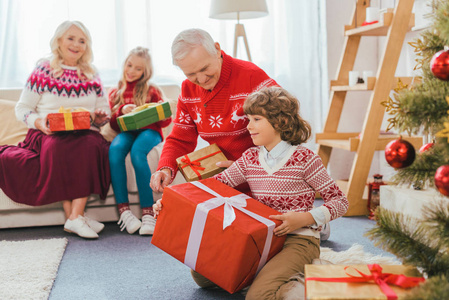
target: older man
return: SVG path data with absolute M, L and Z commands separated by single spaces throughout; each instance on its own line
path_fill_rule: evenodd
M 212 37 L 205 31 L 200 29 L 190 29 L 182 32 L 176 37 L 172 45 L 172 56 L 174 65 L 179 66 L 188 79 L 183 82 L 177 106 L 177 112 L 172 132 L 166 139 L 157 170 L 152 176 L 150 185 L 153 190 L 161 192 L 175 177 L 177 170 L 176 158 L 194 151 L 197 144 L 198 134 L 203 139 L 211 144 L 216 143 L 229 160 L 218 164 L 222 167 L 229 167 L 232 162 L 240 157 L 244 151 L 254 145 L 246 127 L 248 122 L 242 108 L 243 102 L 249 94 L 268 86 L 275 86 L 279 85 L 261 69 L 252 63 L 233 58 L 221 50 L 219 43 L 213 41 Z M 237 187 L 243 192 L 248 192 L 250 188 L 246 187 Z

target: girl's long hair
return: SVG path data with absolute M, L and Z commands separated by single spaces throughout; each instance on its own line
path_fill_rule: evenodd
M 129 53 L 123 65 L 123 71 L 122 76 L 118 83 L 117 91 L 113 97 L 113 101 L 114 105 L 111 111 L 115 112 L 119 107 L 125 103 L 123 96 L 127 86 L 127 83 L 125 75 L 125 67 L 127 63 L 129 58 L 134 55 L 143 58 L 145 61 L 145 66 L 144 71 L 142 77 L 138 80 L 134 89 L 134 93 L 133 97 L 135 105 L 139 106 L 145 104 L 147 99 L 149 89 L 151 85 L 150 80 L 153 74 L 153 69 L 152 60 L 148 48 L 140 47 L 136 47 Z

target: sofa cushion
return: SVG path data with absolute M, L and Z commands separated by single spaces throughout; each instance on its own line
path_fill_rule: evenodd
M 0 118 L 1 122 L 0 131 L 0 145 L 16 145 L 20 142 L 24 140 L 28 130 L 27 126 L 22 122 L 17 120 L 15 116 L 15 105 L 17 102 L 15 101 L 0 99 Z

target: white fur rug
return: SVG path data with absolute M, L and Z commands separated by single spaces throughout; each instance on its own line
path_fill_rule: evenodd
M 320 259 L 328 261 L 333 264 L 349 264 L 353 265 L 358 264 L 371 264 L 375 263 L 380 264 L 400 264 L 400 262 L 396 259 L 392 257 L 387 257 L 380 255 L 374 255 L 370 253 L 364 251 L 363 246 L 358 244 L 355 244 L 345 251 L 336 252 L 329 248 L 323 247 L 320 248 L 321 252 Z
M 67 238 L 62 238 L 58 239 L 44 239 L 21 241 L 0 241 L 0 299 L 48 299 L 51 290 L 62 258 L 67 244 Z

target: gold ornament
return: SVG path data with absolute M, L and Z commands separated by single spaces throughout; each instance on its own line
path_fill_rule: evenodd
M 382 105 L 386 108 L 386 112 L 390 115 L 391 115 L 395 116 L 387 120 L 389 123 L 386 129 L 387 132 L 392 129 L 397 125 L 397 121 L 396 116 L 397 114 L 400 110 L 400 105 L 399 101 L 396 100 L 396 96 L 398 95 L 401 90 L 406 89 L 410 86 L 408 84 L 404 84 L 400 78 L 398 78 L 398 82 L 396 88 L 394 88 L 394 92 L 393 97 L 389 97 L 388 100 L 381 102 L 381 106 Z
M 444 124 L 445 128 L 438 132 L 435 136 L 440 137 L 446 137 L 448 140 L 448 144 L 449 142 L 449 122 L 444 122 Z

